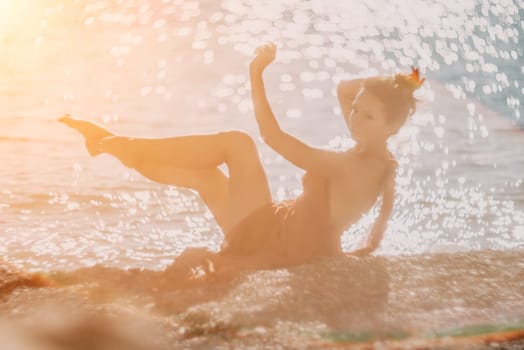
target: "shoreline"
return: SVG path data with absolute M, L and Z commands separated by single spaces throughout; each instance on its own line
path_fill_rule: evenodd
M 43 308 L 58 318 L 75 313 L 81 328 L 99 318 L 102 325 L 108 314 L 120 324 L 143 322 L 163 334 L 139 332 L 141 339 L 166 342 L 161 346 L 146 349 L 167 349 L 198 348 L 201 344 L 261 348 L 299 348 L 364 347 L 377 342 L 385 346 L 412 349 L 430 344 L 433 349 L 468 345 L 482 346 L 486 341 L 501 344 L 524 344 L 520 333 L 524 322 L 524 270 L 521 266 L 524 249 L 508 251 L 485 251 L 429 254 L 408 256 L 355 258 L 329 258 L 310 264 L 284 269 L 243 272 L 231 282 L 179 289 L 168 281 L 164 289 L 150 288 L 165 277 L 161 272 L 137 269 L 124 270 L 99 266 L 66 272 L 55 272 L 52 288 L 33 283 L 35 277 L 9 268 L 4 264 L 0 265 L 0 309 L 6 321 L 15 324 L 34 317 L 34 312 Z M 107 326 L 109 334 L 101 335 L 99 341 L 105 341 L 121 331 Z M 64 337 L 71 332 L 65 325 L 59 333 Z M 519 322 L 523 323 L 519 329 L 507 329 Z M 481 325 L 492 325 L 492 332 L 485 328 Z

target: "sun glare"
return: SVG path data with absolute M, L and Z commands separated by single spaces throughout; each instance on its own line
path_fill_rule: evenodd
M 15 0 L 0 0 L 0 18 L 5 19 L 3 18 L 8 18 L 10 14 L 10 9 L 14 7 L 14 5 L 18 2 Z
M 19 30 L 30 23 L 31 17 L 36 7 L 38 7 L 38 2 L 25 0 L 0 0 L 0 37 L 14 32 Z
M 11 26 L 15 15 L 14 11 L 16 6 L 17 2 L 16 0 L 0 0 L 0 35 L 5 34 L 4 32 Z

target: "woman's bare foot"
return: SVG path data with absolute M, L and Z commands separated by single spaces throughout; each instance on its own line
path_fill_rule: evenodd
M 77 118 L 74 118 L 67 114 L 57 120 L 63 123 L 81 133 L 85 138 L 86 143 L 86 147 L 88 151 L 91 156 L 95 156 L 103 152 L 99 148 L 99 142 L 102 138 L 115 135 L 113 133 L 101 126 L 93 122 Z

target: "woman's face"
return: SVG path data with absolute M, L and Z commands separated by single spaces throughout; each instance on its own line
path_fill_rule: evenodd
M 345 119 L 346 124 L 352 136 L 355 141 L 365 143 L 382 141 L 386 140 L 391 133 L 388 126 L 383 103 L 374 95 L 363 88 L 361 89 L 355 98 L 352 105 L 352 109 L 349 114 Z

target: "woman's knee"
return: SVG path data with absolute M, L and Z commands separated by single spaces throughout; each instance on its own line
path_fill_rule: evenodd
M 223 135 L 227 138 L 227 142 L 229 146 L 237 148 L 246 147 L 250 147 L 255 146 L 254 141 L 250 135 L 246 132 L 241 130 L 229 130 L 231 131 L 227 131 L 220 133 Z
M 228 147 L 228 155 L 226 161 L 229 165 L 235 158 L 247 157 L 251 157 L 258 154 L 257 151 L 256 145 L 253 139 L 249 134 L 244 131 L 238 130 L 230 130 L 232 131 L 223 132 L 223 134 L 226 138 L 226 140 Z

